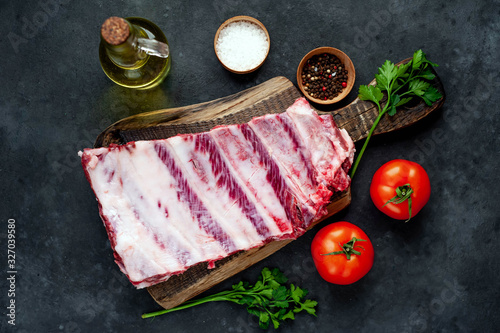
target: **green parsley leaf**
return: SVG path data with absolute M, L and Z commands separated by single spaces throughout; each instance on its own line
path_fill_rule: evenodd
M 248 313 L 259 317 L 259 326 L 264 329 L 267 329 L 272 321 L 274 328 L 278 328 L 283 321 L 287 319 L 295 320 L 294 312 L 305 311 L 315 316 L 315 307 L 317 302 L 309 300 L 302 301 L 308 291 L 291 284 L 289 288 L 285 283 L 289 280 L 278 268 L 271 270 L 265 268 L 261 271 L 260 278 L 253 286 L 246 282 L 240 282 L 232 286 L 232 290 L 225 291 L 198 299 L 188 301 L 175 308 L 155 312 L 147 314 L 143 314 L 142 318 L 148 318 L 191 307 L 201 304 L 214 301 L 229 301 L 246 306 Z
M 278 268 L 274 268 L 272 272 L 272 276 L 274 277 L 275 281 L 281 284 L 285 283 L 289 280 L 288 279 Z
M 426 102 L 428 105 L 432 105 L 432 103 L 440 99 L 442 96 L 436 88 L 432 86 L 430 86 L 425 92 L 422 97 Z
M 265 312 L 261 311 L 259 315 L 259 327 L 263 329 L 267 329 L 269 326 L 269 319 L 270 321 L 269 315 Z
M 283 320 L 283 318 L 287 312 L 287 310 L 288 306 L 285 308 L 281 308 L 276 314 L 276 318 L 279 320 Z
M 272 278 L 272 274 L 268 267 L 264 268 L 261 272 L 261 276 L 262 275 L 264 281 L 268 280 Z
M 293 310 L 291 310 L 287 312 L 282 318 L 282 320 L 289 319 L 294 320 L 295 318 Z
M 256 289 L 261 289 L 263 286 L 263 282 L 259 280 L 260 281 L 257 281 L 254 287 Z
M 419 76 L 423 78 L 424 79 L 429 80 L 433 80 L 435 78 L 435 74 L 433 74 L 430 68 L 429 68 L 419 74 Z
M 436 68 L 437 64 L 433 63 L 427 59 L 425 53 L 421 50 L 416 50 L 409 62 L 397 66 L 388 60 L 378 69 L 378 73 L 375 75 L 376 85 L 374 86 L 360 85 L 358 98 L 362 100 L 372 101 L 377 105 L 379 114 L 373 124 L 363 146 L 356 159 L 351 169 L 351 179 L 353 178 L 368 143 L 378 123 L 384 114 L 388 113 L 391 117 L 397 113 L 397 108 L 409 102 L 413 96 L 420 97 L 428 106 L 442 97 L 442 95 L 437 89 L 432 86 L 429 81 L 434 79 L 435 75 L 429 66 Z M 383 107 L 380 103 L 384 96 L 384 91 L 387 95 L 387 102 Z
M 368 100 L 373 102 L 377 104 L 377 106 L 384 96 L 380 89 L 376 86 L 366 85 L 361 85 L 359 88 L 359 93 L 358 97 L 362 100 Z
M 400 101 L 400 95 L 396 94 L 395 94 L 392 99 L 391 101 L 392 105 L 397 105 Z
M 396 106 L 400 101 L 400 95 L 396 94 L 396 96 L 395 94 L 390 102 L 391 104 L 389 108 L 388 109 L 387 113 L 391 116 L 395 114 L 396 114 Z
M 281 286 L 273 290 L 272 297 L 273 299 L 278 300 L 285 300 L 287 297 L 287 289 L 285 286 Z
M 404 64 L 399 65 L 396 73 L 396 77 L 399 79 L 404 79 L 408 77 L 409 75 L 409 73 L 407 73 L 408 69 L 412 66 L 412 61 L 409 62 Z
M 425 56 L 422 50 L 420 49 L 416 51 L 415 50 L 413 57 L 412 63 L 412 67 L 414 70 L 419 68 L 422 63 L 422 62 L 425 57 Z
M 387 85 L 384 85 L 385 90 L 389 90 L 389 85 L 390 83 L 397 74 L 398 69 L 391 61 L 387 60 L 386 60 L 383 65 L 379 68 L 379 72 L 380 76 L 382 76 L 386 78 Z M 377 80 L 377 82 L 377 87 L 379 84 Z
M 263 312 L 259 309 L 254 307 L 247 307 L 248 314 L 249 313 L 255 315 L 255 316 L 260 317 L 260 313 Z
M 293 311 L 296 313 L 303 311 L 305 311 L 312 315 L 314 315 L 316 316 L 315 306 L 317 305 L 317 302 L 312 300 L 305 300 L 304 302 L 300 304 L 300 307 L 296 307 Z
M 266 308 L 267 307 L 271 304 L 271 299 L 273 298 L 262 298 L 260 301 L 259 305 L 262 307 Z
M 393 105 L 392 105 L 387 109 L 387 113 L 391 116 L 395 115 L 397 111 L 396 107 Z
M 273 316 L 271 316 L 271 319 L 273 323 L 274 328 L 277 329 L 279 328 L 280 324 L 277 318 Z
M 265 289 L 260 292 L 260 294 L 268 299 L 271 299 L 273 294 L 273 290 L 275 290 L 271 288 L 269 289 Z
M 431 84 L 423 80 L 415 79 L 409 82 L 409 89 L 410 93 L 412 93 L 418 96 L 422 96 L 429 87 L 430 85 Z
M 285 309 L 288 308 L 289 304 L 289 302 L 285 300 L 280 300 L 282 301 L 276 301 L 275 300 L 274 305 L 277 307 Z
M 243 291 L 244 290 L 243 283 L 241 280 L 238 284 L 232 285 L 233 290 L 239 290 Z
M 390 82 L 387 77 L 381 74 L 376 74 L 375 77 L 377 83 L 377 87 L 382 91 L 387 91 L 387 90 L 389 86 Z
M 413 98 L 411 97 L 406 97 L 402 99 L 394 106 L 397 107 L 398 107 L 407 103 Z
M 307 294 L 307 290 L 304 290 L 298 287 L 295 287 L 292 283 L 291 288 L 291 296 L 294 301 L 298 303 L 299 302 L 303 299 L 302 298 L 306 296 Z
M 278 288 L 281 284 L 278 282 L 274 280 L 270 280 L 267 285 L 269 288 L 274 289 Z

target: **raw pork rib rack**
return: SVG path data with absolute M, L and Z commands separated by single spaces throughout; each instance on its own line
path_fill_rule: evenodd
M 333 191 L 342 191 L 348 187 L 350 182 L 347 172 L 353 162 L 354 144 L 346 131 L 338 129 L 331 115 L 317 115 L 304 98 L 300 98 L 283 113 L 257 117 L 245 124 L 214 127 L 210 132 L 178 135 L 167 139 L 130 142 L 124 145 L 112 145 L 107 148 L 86 149 L 81 154 L 83 168 L 98 200 L 100 213 L 108 234 L 117 264 L 137 288 L 144 288 L 167 280 L 170 276 L 182 273 L 192 266 L 206 261 L 211 268 L 216 261 L 238 251 L 252 249 L 274 240 L 298 238 L 314 220 L 326 215 L 326 208 Z

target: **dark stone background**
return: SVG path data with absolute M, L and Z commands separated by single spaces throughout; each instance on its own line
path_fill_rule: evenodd
M 342 106 L 355 99 L 359 84 L 368 83 L 386 58 L 396 62 L 412 55 L 415 49 L 422 48 L 431 60 L 441 65 L 437 69 L 448 96 L 443 108 L 411 128 L 372 139 L 352 185 L 353 198 L 350 207 L 322 224 L 345 219 L 362 227 L 370 237 L 376 249 L 375 265 L 367 276 L 352 286 L 339 286 L 326 283 L 316 273 L 308 250 L 318 227 L 274 255 L 211 290 L 220 291 L 243 278 L 254 282 L 262 267 L 279 267 L 297 284 L 310 290 L 310 297 L 319 301 L 317 318 L 301 315 L 281 328 L 281 332 L 494 332 L 499 325 L 499 260 L 498 147 L 500 68 L 499 64 L 500 1 L 298 1 L 230 0 L 202 1 L 2 0 L 0 4 L 1 51 L 0 100 L 1 247 L 0 332 L 260 332 L 245 310 L 236 304 L 217 303 L 177 312 L 151 320 L 141 320 L 141 313 L 160 309 L 145 290 L 134 289 L 113 262 L 111 249 L 91 189 L 86 181 L 76 154 L 82 148 L 91 147 L 97 135 L 108 125 L 124 117 L 151 110 L 194 104 L 229 95 L 283 74 L 295 83 L 296 66 L 308 51 L 319 46 L 335 46 L 346 52 L 355 63 L 357 78 L 355 87 Z M 171 74 L 157 90 L 144 92 L 131 91 L 113 84 L 103 73 L 98 60 L 99 26 L 107 16 L 144 16 L 162 27 L 170 42 L 173 61 Z M 430 176 L 433 190 L 430 202 L 409 224 L 394 221 L 380 213 L 371 202 L 368 192 L 372 175 L 381 164 L 395 158 L 411 159 L 422 164 Z M 271 52 L 263 67 L 253 74 L 239 76 L 230 74 L 218 63 L 213 50 L 213 37 L 220 23 L 234 15 L 250 15 L 264 22 L 271 36 Z M 16 327 L 7 324 L 7 220 L 16 220 Z

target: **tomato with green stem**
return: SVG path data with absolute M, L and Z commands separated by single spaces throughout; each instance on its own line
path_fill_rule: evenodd
M 348 222 L 343 221 L 334 223 L 322 228 L 315 236 L 312 242 L 311 249 L 312 256 L 317 270 L 321 277 L 328 282 L 341 285 L 347 285 L 356 282 L 368 273 L 372 267 L 374 259 L 374 251 L 373 246 L 367 235 L 358 227 Z
M 370 188 L 370 195 L 375 206 L 381 211 L 387 215 L 395 219 L 409 221 L 410 218 L 415 216 L 425 205 L 429 200 L 431 191 L 430 180 L 424 168 L 417 163 L 401 159 L 397 159 L 388 162 L 381 166 L 374 174 Z

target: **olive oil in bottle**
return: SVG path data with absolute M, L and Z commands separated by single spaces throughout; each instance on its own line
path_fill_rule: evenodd
M 171 59 L 167 40 L 164 34 L 154 23 L 142 18 L 133 17 L 124 19 L 117 17 L 110 17 L 103 24 L 101 28 L 101 41 L 99 49 L 99 54 L 101 65 L 104 71 L 109 78 L 116 83 L 124 87 L 140 89 L 147 89 L 155 87 L 161 83 L 169 73 L 171 64 Z

